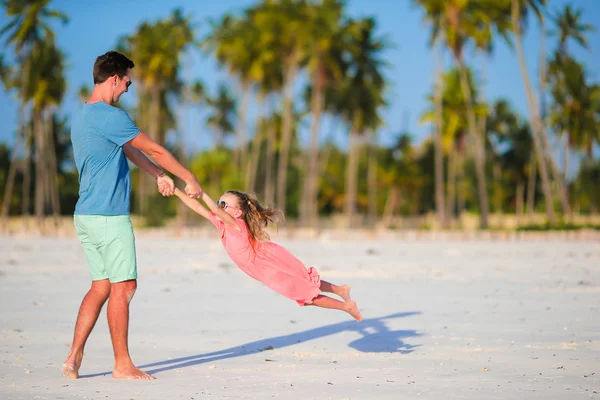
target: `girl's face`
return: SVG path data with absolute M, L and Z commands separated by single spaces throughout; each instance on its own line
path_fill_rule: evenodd
M 217 203 L 220 208 L 221 208 L 230 215 L 235 218 L 238 218 L 242 216 L 242 211 L 239 203 L 239 199 L 234 195 L 230 193 L 226 193 L 222 195 Z

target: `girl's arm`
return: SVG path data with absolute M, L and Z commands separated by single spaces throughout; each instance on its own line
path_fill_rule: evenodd
M 210 210 L 212 212 L 218 216 L 221 220 L 227 224 L 236 228 L 236 230 L 239 230 L 239 227 L 234 217 L 233 217 L 224 210 L 218 207 L 215 201 L 204 191 L 202 194 L 202 199 L 206 204 Z
M 198 214 L 207 219 L 210 219 L 210 212 L 198 201 L 189 197 L 189 196 L 181 191 L 177 188 L 175 188 L 174 194 L 187 206 Z

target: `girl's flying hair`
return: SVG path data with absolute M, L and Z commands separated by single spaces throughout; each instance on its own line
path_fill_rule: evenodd
M 283 213 L 279 210 L 272 207 L 265 207 L 261 205 L 255 195 L 234 190 L 230 190 L 225 193 L 236 196 L 238 198 L 240 208 L 243 214 L 243 218 L 247 226 L 252 239 L 259 242 L 269 241 L 269 235 L 265 230 L 269 224 L 274 224 L 280 221 L 283 221 Z

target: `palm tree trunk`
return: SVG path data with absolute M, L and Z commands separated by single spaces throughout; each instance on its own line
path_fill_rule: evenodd
M 261 129 L 261 118 L 266 121 L 266 113 L 265 98 L 263 95 L 259 95 L 258 100 L 259 110 L 260 112 L 256 122 L 255 134 L 250 147 L 250 158 L 248 162 L 248 165 L 244 166 L 245 170 L 245 182 L 247 190 L 251 192 L 255 190 L 257 173 L 263 139 L 265 136 Z
M 495 201 L 494 208 L 495 208 L 494 212 L 501 214 L 503 213 L 502 206 L 502 185 L 501 178 L 502 172 L 500 166 L 496 163 L 493 168 L 494 182 L 494 193 Z
M 546 109 L 546 94 L 547 72 L 547 67 L 545 18 L 543 13 L 540 13 L 540 20 L 540 93 L 540 119 L 542 127 L 542 138 L 548 155 L 552 170 L 554 174 L 554 178 L 558 183 L 558 189 L 564 216 L 565 214 L 572 220 L 572 212 L 569 205 L 566 174 L 563 180 L 561 180 L 558 170 L 550 154 L 547 138 L 546 129 L 549 124 L 547 120 L 549 116 Z
M 353 222 L 356 211 L 357 183 L 358 179 L 358 165 L 359 147 L 357 134 L 351 129 L 349 140 L 349 145 L 348 158 L 346 172 L 346 182 L 345 211 L 347 222 L 347 226 L 350 228 L 354 226 Z
M 151 103 L 150 108 L 150 112 L 148 116 L 149 124 L 149 135 L 152 140 L 161 145 L 163 145 L 163 135 L 160 131 L 160 113 L 161 89 L 157 84 L 150 89 L 150 97 Z M 152 182 L 149 176 L 141 170 L 139 170 L 140 180 L 140 211 L 141 215 L 146 215 L 148 208 L 148 199 L 151 195 Z
M 243 171 L 246 167 L 246 128 L 247 112 L 250 95 L 250 84 L 247 82 L 243 82 L 241 89 L 241 100 L 238 105 L 236 127 L 237 146 L 234 153 L 234 164 L 239 171 Z
M 30 61 L 26 60 L 21 72 L 23 84 L 21 88 L 21 100 L 19 105 L 17 126 L 18 132 L 13 149 L 12 159 L 9 169 L 8 177 L 5 188 L 1 217 L 2 225 L 6 227 L 6 220 L 8 216 L 10 199 L 12 198 L 12 194 L 17 165 L 16 160 L 20 138 L 23 138 L 24 147 L 27 148 L 27 135 L 25 131 L 25 110 L 26 102 L 25 98 L 28 90 L 29 75 L 30 67 Z
M 512 15 L 513 29 L 515 36 L 516 51 L 518 56 L 521 73 L 527 96 L 527 100 L 530 117 L 529 123 L 530 123 L 540 174 L 542 181 L 542 187 L 545 199 L 547 216 L 551 224 L 556 224 L 556 217 L 554 212 L 552 195 L 546 163 L 546 158 L 544 153 L 543 142 L 539 139 L 545 135 L 538 113 L 535 97 L 531 87 L 524 56 L 521 31 L 519 18 L 520 14 L 520 6 L 518 0 L 512 0 Z
M 477 186 L 480 209 L 480 228 L 485 229 L 488 225 L 488 220 L 489 208 L 486 181 L 485 168 L 485 154 L 484 139 L 477 130 L 476 116 L 473 107 L 473 101 L 466 67 L 463 61 L 459 57 L 455 57 L 455 61 L 459 67 L 461 88 L 466 101 L 467 111 L 467 119 L 469 132 L 474 144 L 474 152 L 475 166 L 477 181 Z
M 563 150 L 563 171 L 562 178 L 566 183 L 568 178 L 569 164 L 569 146 L 568 135 L 565 135 L 565 138 Z
M 530 165 L 530 173 L 528 178 L 527 197 L 527 212 L 530 219 L 532 218 L 534 212 L 535 202 L 535 190 L 537 175 L 537 170 L 536 168 L 537 164 L 535 150 L 532 150 L 529 163 Z
M 152 122 L 148 116 L 149 114 L 146 109 L 147 107 L 145 100 L 147 98 L 148 92 L 145 86 L 143 84 L 139 86 L 139 91 L 137 111 L 138 124 L 149 127 L 152 123 Z M 141 170 L 138 170 L 138 174 L 137 181 L 138 179 L 137 203 L 137 210 L 136 210 L 139 215 L 143 214 L 146 195 L 145 180 L 144 175 Z
M 7 220 L 9 213 L 9 207 L 12 196 L 13 189 L 15 177 L 16 176 L 17 164 L 16 156 L 13 155 L 16 154 L 16 149 L 14 149 L 8 173 L 7 182 L 5 186 L 4 196 L 2 206 L 2 216 L 1 220 L 2 222 L 1 226 L 7 226 Z
M 278 167 L 277 186 L 277 203 L 280 208 L 285 211 L 286 207 L 287 179 L 287 170 L 289 162 L 289 154 L 292 138 L 292 126 L 293 110 L 292 106 L 293 86 L 297 71 L 297 66 L 294 55 L 284 73 L 284 96 L 283 105 L 282 138 Z
M 309 148 L 308 176 L 306 188 L 307 192 L 306 204 L 306 208 L 308 223 L 311 227 L 317 227 L 318 221 L 318 185 L 319 165 L 318 161 L 319 149 L 319 137 L 321 117 L 323 108 L 323 99 L 324 77 L 321 64 L 314 75 L 313 88 L 311 103 L 311 108 L 313 113 L 313 117 L 311 127 L 311 136 Z
M 247 190 L 251 192 L 255 190 L 255 185 L 257 173 L 258 165 L 258 161 L 260 156 L 263 134 L 263 133 L 260 129 L 256 129 L 255 135 L 252 142 L 251 149 L 251 153 L 250 160 L 246 169 L 246 175 L 245 177 Z M 262 107 L 262 100 L 261 102 L 261 109 Z
M 541 131 L 542 145 L 545 149 L 545 153 L 547 156 L 547 161 L 550 166 L 550 172 L 556 184 L 561 205 L 563 210 L 563 214 L 567 216 L 570 219 L 572 219 L 572 213 L 569 201 L 567 187 L 567 182 L 563 178 L 558 166 L 551 155 L 550 146 L 548 142 L 548 138 L 545 131 Z
M 448 156 L 448 168 L 447 185 L 448 195 L 447 199 L 446 212 L 449 221 L 453 221 L 455 216 L 455 210 L 456 206 L 455 202 L 456 196 L 456 181 L 457 161 L 456 150 L 453 145 Z
M 17 159 L 18 150 L 21 141 L 25 134 L 20 116 L 19 118 L 18 127 L 18 134 L 14 144 L 6 183 L 4 193 L 2 207 L 2 212 L 1 216 L 2 226 L 7 226 L 7 220 L 9 213 L 9 207 L 12 196 L 14 183 L 18 164 Z M 19 111 L 19 116 L 23 113 L 21 109 Z
M 465 167 L 465 156 L 461 152 L 457 152 L 456 156 L 457 160 L 457 196 L 456 194 L 457 202 L 457 208 L 456 215 L 460 226 L 462 214 L 465 210 L 466 198 L 466 193 L 467 189 L 465 175 L 464 171 Z
M 30 123 L 27 123 L 24 128 L 25 130 L 24 156 L 23 175 L 23 187 L 22 210 L 22 214 L 25 216 L 30 216 L 30 208 L 31 186 L 31 165 L 32 159 L 31 155 L 32 151 L 31 147 L 33 136 L 32 127 Z
M 44 128 L 42 114 L 41 110 L 35 108 L 34 113 L 34 127 L 36 138 L 35 142 L 36 148 L 36 161 L 35 200 L 35 211 L 38 227 L 40 230 L 42 228 L 43 218 L 45 214 L 47 178 L 46 177 L 46 161 L 44 135 Z
M 384 208 L 383 217 L 383 225 L 388 228 L 391 227 L 394 215 L 394 209 L 395 211 L 398 195 L 398 188 L 394 185 L 391 186 Z
M 442 140 L 443 130 L 443 105 L 442 101 L 443 89 L 442 43 L 440 42 L 438 46 L 436 68 L 437 82 L 434 102 L 435 110 L 435 135 L 434 144 L 435 192 L 435 196 L 436 212 L 439 224 L 444 228 L 448 226 L 448 215 L 453 215 L 445 211 L 444 186 L 444 176 L 443 165 L 444 161 Z
M 546 99 L 547 68 L 546 40 L 545 18 L 543 13 L 540 13 L 539 17 L 540 27 L 540 54 L 539 77 L 539 87 L 540 109 L 540 113 L 541 119 L 544 129 L 548 126 L 547 120 Z
M 46 114 L 46 132 L 47 144 L 48 170 L 48 180 L 50 192 L 50 199 L 52 207 L 52 213 L 54 216 L 56 226 L 61 212 L 60 207 L 60 200 L 58 186 L 59 186 L 58 177 L 58 169 L 56 154 L 56 148 L 54 140 L 55 135 L 53 130 L 54 126 L 53 121 L 53 109 L 48 109 Z
M 276 124 L 274 118 L 269 124 L 267 132 L 267 146 L 265 160 L 265 198 L 266 204 L 271 205 L 275 202 L 275 189 L 273 180 L 275 148 L 276 134 Z M 273 105 L 273 115 L 275 111 L 275 107 Z
M 369 136 L 368 157 L 368 170 L 367 174 L 368 190 L 368 217 L 370 226 L 375 226 L 377 219 L 377 162 L 375 134 L 371 133 Z
M 523 206 L 524 190 L 524 186 L 523 181 L 519 179 L 517 182 L 516 191 L 516 200 L 515 198 L 516 206 L 516 222 L 518 228 L 520 226 L 523 213 Z
M 325 150 L 320 158 L 321 162 L 320 167 L 320 174 L 324 173 L 328 167 L 331 150 L 331 146 L 326 146 Z M 329 143 L 333 138 L 341 119 L 340 117 L 335 117 L 335 119 L 332 123 L 324 143 Z

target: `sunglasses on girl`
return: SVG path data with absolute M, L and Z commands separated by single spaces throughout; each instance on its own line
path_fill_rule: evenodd
M 216 203 L 219 208 L 224 209 L 231 208 L 237 210 L 241 210 L 238 208 L 230 205 L 224 201 L 220 200 L 219 199 Z

